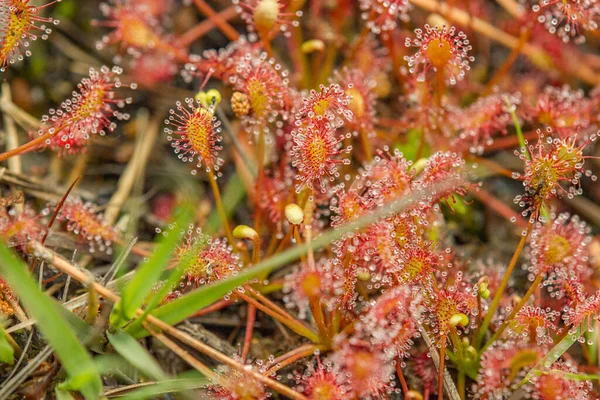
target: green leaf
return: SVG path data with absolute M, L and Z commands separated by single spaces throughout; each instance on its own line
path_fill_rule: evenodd
M 199 310 L 217 301 L 238 287 L 261 274 L 272 271 L 298 259 L 307 252 L 309 247 L 306 243 L 279 253 L 260 262 L 254 266 L 246 269 L 233 276 L 218 282 L 200 288 L 168 303 L 151 312 L 151 314 L 169 324 L 174 325 L 184 320 Z M 420 190 L 390 203 L 339 228 L 329 230 L 314 239 L 311 247 L 315 250 L 322 248 L 339 239 L 350 232 L 363 228 L 390 214 L 399 212 L 416 205 L 421 201 L 425 201 L 431 192 L 439 192 L 453 188 L 462 183 L 456 180 L 448 180 L 434 185 L 424 190 Z M 141 329 L 125 329 L 128 333 L 135 337 L 142 337 L 148 333 Z
M 154 358 L 131 336 L 123 332 L 119 332 L 113 335 L 108 335 L 109 342 L 110 342 L 118 353 L 141 372 L 148 377 L 157 380 L 163 380 L 168 379 L 167 375 L 162 369 Z
M 0 362 L 12 365 L 14 362 L 14 349 L 10 343 L 9 340 L 8 334 L 5 329 L 1 324 L 0 326 Z
M 197 377 L 195 378 L 177 378 L 158 382 L 148 383 L 146 387 L 139 388 L 127 394 L 109 396 L 109 398 L 116 398 L 124 400 L 136 400 L 155 399 L 167 394 L 202 388 L 209 383 L 205 377 Z
M 97 369 L 101 375 L 113 375 L 118 372 L 133 373 L 138 371 L 134 367 L 121 356 L 115 353 L 96 356 L 93 360 Z
M 56 386 L 55 391 L 56 400 L 75 400 L 75 398 L 67 391 L 60 389 L 57 387 Z
M 62 318 L 58 305 L 49 297 L 40 291 L 37 284 L 31 277 L 27 271 L 27 267 L 4 243 L 0 243 L 0 274 L 8 283 L 13 290 L 17 293 L 29 315 L 37 321 L 37 326 L 54 350 L 69 375 L 69 381 L 65 386 L 79 391 L 88 399 L 97 399 L 102 389 L 102 381 L 88 352 L 79 341 L 67 322 Z
M 155 285 L 160 279 L 174 252 L 179 242 L 182 232 L 192 218 L 193 213 L 191 207 L 187 206 L 182 208 L 171 230 L 165 235 L 161 235 L 155 253 L 145 262 L 139 266 L 130 282 L 123 288 L 120 301 L 116 304 L 110 316 L 110 325 L 116 328 L 121 328 L 134 317 L 137 311 L 142 305 L 144 301 Z
M 519 387 L 527 383 L 534 375 L 538 375 L 550 367 L 584 334 L 588 325 L 587 317 L 581 324 L 576 327 L 572 333 L 569 333 L 558 343 L 541 359 L 538 362 L 527 374 L 523 380 L 518 385 Z
M 540 375 L 544 374 L 545 375 L 558 375 L 562 378 L 567 380 L 582 381 L 600 380 L 600 376 L 595 374 L 575 373 L 560 370 L 556 369 L 552 369 L 548 371 L 539 371 Z

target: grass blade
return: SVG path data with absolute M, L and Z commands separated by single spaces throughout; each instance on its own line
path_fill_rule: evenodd
M 131 336 L 123 332 L 119 332 L 113 335 L 108 335 L 109 341 L 120 355 L 132 365 L 145 375 L 150 378 L 157 380 L 164 380 L 169 379 L 167 375 L 162 369 L 154 358 Z
M 186 378 L 182 377 L 163 381 L 149 383 L 143 387 L 138 388 L 129 393 L 117 394 L 107 394 L 107 398 L 115 398 L 123 400 L 136 400 L 155 399 L 167 394 L 202 388 L 209 383 L 205 377 L 192 377 Z
M 587 318 L 580 325 L 576 327 L 573 333 L 569 333 L 558 343 L 541 359 L 538 362 L 527 374 L 523 380 L 518 385 L 519 387 L 530 381 L 533 376 L 543 373 L 543 370 L 547 370 L 555 362 L 583 335 L 586 330 L 587 324 Z
M 78 340 L 76 335 L 62 317 L 58 305 L 49 297 L 39 290 L 37 284 L 27 272 L 27 267 L 4 243 L 0 243 L 0 274 L 18 295 L 27 311 L 37 322 L 38 327 L 56 353 L 62 364 L 69 374 L 69 381 L 62 385 L 62 389 L 79 390 L 88 399 L 97 399 L 102 389 L 102 381 L 88 352 Z
M 9 340 L 9 335 L 6 331 L 4 327 L 0 324 L 0 363 L 3 363 L 12 365 L 14 362 L 14 350 Z
M 67 391 L 62 390 L 58 388 L 56 388 L 55 391 L 56 400 L 75 400 L 75 398 Z
M 192 218 L 192 209 L 188 206 L 181 209 L 172 229 L 165 235 L 162 234 L 155 252 L 150 259 L 139 266 L 130 282 L 123 288 L 120 302 L 116 304 L 110 316 L 110 322 L 111 326 L 118 328 L 122 327 L 134 317 L 138 308 L 141 308 L 144 301 L 152 290 L 154 286 L 159 280 L 170 260 L 178 244 L 183 229 Z

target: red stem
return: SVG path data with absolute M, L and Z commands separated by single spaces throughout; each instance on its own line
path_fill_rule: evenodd
M 471 191 L 472 195 L 495 212 L 510 221 L 514 219 L 514 223 L 518 226 L 522 228 L 526 228 L 528 224 L 526 220 L 518 213 L 513 210 L 507 205 L 485 190 L 481 188 L 477 188 Z
M 231 41 L 236 41 L 239 37 L 239 33 L 226 21 L 216 12 L 203 0 L 194 0 L 195 4 L 199 10 L 216 24 L 224 35 Z
M 250 304 L 249 303 L 247 311 L 247 321 L 243 348 L 241 357 L 243 362 L 245 361 L 249 351 L 256 317 L 256 307 Z
M 202 37 L 210 31 L 217 25 L 216 21 L 212 18 L 208 18 L 193 27 L 179 37 L 180 44 L 184 47 L 188 47 L 192 43 Z M 230 6 L 216 15 L 224 21 L 228 21 L 232 19 L 238 15 L 235 6 Z
M 39 137 L 28 142 L 20 146 L 0 154 L 0 162 L 4 161 L 13 156 L 19 155 L 31 150 L 32 150 L 36 147 L 52 137 L 62 130 L 63 126 L 58 128 L 56 128 L 54 132 L 48 132 Z

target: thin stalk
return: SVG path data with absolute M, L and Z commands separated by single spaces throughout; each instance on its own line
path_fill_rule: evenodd
M 505 102 L 513 121 L 521 149 L 525 149 L 525 156 L 527 160 L 531 160 L 531 156 L 525 142 L 525 139 L 521 127 L 515 108 L 516 106 L 511 103 L 507 98 Z
M 309 296 L 309 305 L 317 326 L 321 340 L 329 346 L 331 343 L 330 332 L 325 321 L 325 318 L 319 296 Z M 310 199 L 310 203 L 305 208 L 309 210 L 306 214 L 307 219 L 305 227 L 305 232 L 306 244 L 309 246 L 307 256 L 307 264 L 309 271 L 316 272 L 316 267 L 314 255 L 314 251 L 312 247 L 312 208 L 314 205 Z
M 319 336 L 310 329 L 305 326 L 298 321 L 294 319 L 285 318 L 280 314 L 272 310 L 256 300 L 242 293 L 237 292 L 237 295 L 249 304 L 254 306 L 261 311 L 282 323 L 284 325 L 298 334 L 310 340 L 315 343 L 319 343 Z
M 323 346 L 311 345 L 306 345 L 294 350 L 279 358 L 279 361 L 276 362 L 274 366 L 267 370 L 263 375 L 268 376 L 274 375 L 278 371 L 283 368 L 305 357 L 313 355 L 315 351 L 323 349 Z
M 520 54 L 525 43 L 527 43 L 531 33 L 531 29 L 527 27 L 521 34 L 519 40 L 519 44 L 511 50 L 511 52 L 503 64 L 496 72 L 492 78 L 490 79 L 484 92 L 484 94 L 488 94 L 493 92 L 494 88 L 506 75 Z
M 360 130 L 360 135 L 364 152 L 366 158 L 368 162 L 372 161 L 373 157 L 371 146 L 367 134 L 366 130 L 362 127 Z
M 271 367 L 278 363 L 282 362 L 291 357 L 303 352 L 308 348 L 315 349 L 319 348 L 320 347 L 313 344 L 304 344 L 276 358 L 271 362 L 267 365 L 267 367 Z
M 444 72 L 443 69 L 438 69 L 436 73 L 436 87 L 434 100 L 436 105 L 439 107 L 442 105 L 442 100 L 445 88 L 444 76 Z
M 461 400 L 465 400 L 465 377 L 464 366 L 463 364 L 464 360 L 463 349 L 455 327 L 450 327 L 450 337 L 456 352 L 457 358 L 457 363 L 459 367 L 457 373 L 457 390 L 459 394 Z
M 314 82 L 314 86 L 327 82 L 327 80 L 333 70 L 338 53 L 338 49 L 336 45 L 332 43 L 327 47 L 327 51 L 324 62 L 322 63 L 322 67 L 319 74 L 316 82 Z
M 239 33 L 220 15 L 216 12 L 203 0 L 194 0 L 195 4 L 200 11 L 217 25 L 221 31 L 229 40 L 234 41 L 239 38 Z
M 501 150 L 512 148 L 520 144 L 518 136 L 508 136 L 495 139 L 493 143 L 485 147 L 484 150 L 485 153 L 489 153 Z M 538 138 L 538 133 L 534 131 L 530 131 L 523 134 L 524 140 L 534 140 Z
M 324 343 L 327 347 L 331 347 L 331 341 L 330 332 L 325 321 L 325 318 L 321 304 L 319 296 L 311 296 L 309 299 L 309 306 L 314 319 L 317 326 L 321 343 Z
M 500 327 L 493 335 L 488 342 L 487 341 L 481 350 L 483 352 L 501 336 L 504 331 L 508 326 L 512 320 L 522 308 L 541 283 L 543 278 L 543 273 L 538 273 L 534 281 L 526 293 L 504 322 Z
M 192 317 L 197 317 L 205 315 L 214 312 L 218 311 L 234 303 L 231 299 L 227 300 L 223 299 L 211 305 L 200 310 L 191 316 Z
M 444 400 L 443 396 L 444 386 L 444 379 L 445 357 L 446 347 L 445 342 L 440 348 L 438 379 L 438 400 Z
M 300 75 L 302 86 L 303 84 L 304 89 L 310 89 L 312 82 L 312 75 L 306 55 L 301 49 L 301 45 L 303 42 L 303 34 L 301 26 L 294 26 L 291 30 L 291 35 L 288 41 L 290 49 L 290 57 L 292 60 L 295 67 L 295 72 Z
M 466 377 L 465 372 L 461 369 L 458 370 L 457 381 L 457 389 L 459 393 L 461 400 L 465 399 L 466 388 L 465 387 L 466 381 Z
M 7 160 L 11 157 L 25 153 L 32 150 L 49 139 L 50 139 L 60 131 L 63 128 L 61 127 L 52 132 L 48 132 L 20 146 L 0 154 L 0 162 Z
M 523 228 L 527 227 L 527 221 L 518 213 L 490 193 L 485 190 L 481 188 L 475 188 L 470 191 L 472 195 L 488 207 L 501 216 L 510 221 L 515 223 L 518 226 Z
M 252 296 L 254 298 L 262 303 L 273 311 L 278 313 L 284 317 L 284 318 L 293 319 L 295 318 L 292 316 L 279 306 L 264 296 L 259 292 L 255 290 L 251 287 L 246 285 L 245 288 Z
M 295 224 L 292 228 L 295 241 L 296 241 L 296 245 L 300 245 L 302 243 L 301 238 L 299 231 L 299 227 L 296 225 Z M 302 255 L 301 258 L 301 260 L 303 264 L 306 263 L 306 259 L 304 255 Z
M 515 267 L 519 257 L 527 241 L 527 239 L 531 231 L 533 225 L 533 221 L 529 221 L 526 231 L 526 234 L 522 236 L 516 249 L 509 264 L 502 280 L 495 294 L 481 326 L 481 330 L 478 337 L 475 338 L 475 348 L 479 347 L 497 309 L 500 301 L 505 290 L 511 275 Z
M 216 25 L 215 20 L 209 18 L 199 23 L 178 37 L 178 42 L 184 47 L 188 47 L 195 41 L 199 39 L 212 30 Z M 217 14 L 222 20 L 227 21 L 233 18 L 238 15 L 235 6 L 230 6 Z
M 244 343 L 242 351 L 242 356 L 241 354 L 242 361 L 245 361 L 249 351 L 251 343 L 254 325 L 256 317 L 256 307 L 250 304 L 249 303 L 247 311 L 247 318 L 246 329 L 244 339 Z
M 235 241 L 233 237 L 225 210 L 222 200 L 220 191 L 216 181 L 216 178 L 213 171 L 209 169 L 208 173 L 209 183 L 210 183 L 218 213 L 221 219 L 225 233 L 230 244 L 234 247 Z
M 212 382 L 216 382 L 216 375 L 214 371 L 191 355 L 189 353 L 163 334 L 158 332 L 149 324 L 145 322 L 143 325 L 146 330 L 150 333 L 170 350 L 181 358 L 191 366 L 196 369 L 204 375 Z
M 270 40 L 265 37 L 261 35 L 261 41 L 265 50 L 267 54 L 270 58 L 274 58 L 274 55 L 272 47 Z
M 476 327 L 473 336 L 474 338 L 478 337 L 481 328 L 482 320 L 482 316 L 481 318 L 482 312 L 482 298 L 480 294 L 478 292 L 477 297 L 477 307 L 478 313 L 476 319 Z
M 256 184 L 255 200 L 257 204 L 261 201 L 261 192 L 264 180 L 264 168 L 265 146 L 265 135 L 264 130 L 261 126 L 257 142 L 257 156 L 258 170 Z M 262 207 L 258 206 L 256 208 L 254 226 L 255 231 L 260 235 L 261 231 Z
M 407 399 L 408 394 L 409 390 L 406 380 L 404 376 L 400 365 L 401 361 L 399 357 L 396 362 L 395 368 L 397 373 L 397 375 L 401 384 L 402 390 L 404 394 L 404 398 Z
M 361 47 L 365 40 L 368 36 L 370 32 L 370 28 L 365 25 L 360 33 L 351 50 L 350 56 L 347 60 L 352 60 L 356 57 L 358 49 Z

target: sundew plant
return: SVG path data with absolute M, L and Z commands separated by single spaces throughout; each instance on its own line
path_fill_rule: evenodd
M 600 399 L 600 202 L 598 137 L 600 130 L 600 0 L 209 0 L 0 0 L 0 400 L 26 399 L 423 400 L 575 400 Z

